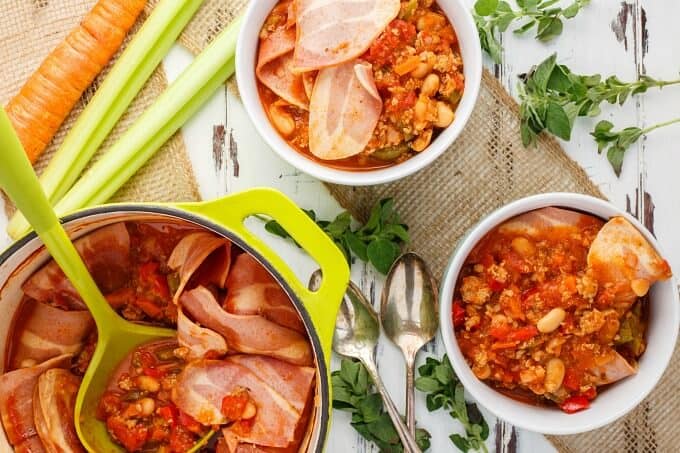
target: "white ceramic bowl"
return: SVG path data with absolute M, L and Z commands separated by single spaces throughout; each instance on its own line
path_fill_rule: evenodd
M 457 34 L 464 65 L 465 85 L 464 93 L 457 109 L 455 119 L 424 151 L 402 163 L 378 170 L 362 171 L 349 171 L 336 169 L 321 164 L 306 157 L 291 147 L 273 128 L 261 103 L 257 88 L 255 71 L 258 43 L 258 36 L 265 19 L 276 4 L 278 0 L 259 0 L 251 2 L 245 14 L 236 49 L 236 76 L 240 94 L 247 112 L 259 133 L 276 153 L 290 164 L 302 171 L 324 181 L 348 185 L 369 185 L 383 183 L 403 178 L 427 166 L 444 153 L 460 134 L 472 113 L 479 91 L 482 72 L 482 58 L 479 37 L 469 8 L 464 0 L 438 0 L 439 5 L 448 17 Z
M 574 414 L 566 414 L 558 408 L 531 406 L 503 395 L 481 381 L 474 375 L 461 352 L 456 340 L 451 315 L 453 293 L 459 272 L 472 249 L 484 235 L 503 222 L 517 215 L 536 209 L 549 206 L 562 207 L 581 211 L 605 219 L 615 216 L 623 216 L 637 228 L 663 257 L 663 252 L 653 235 L 634 218 L 624 211 L 601 199 L 573 193 L 549 193 L 517 200 L 495 211 L 480 222 L 460 241 L 445 272 L 440 293 L 440 308 L 441 330 L 445 346 L 455 372 L 472 397 L 498 417 L 516 426 L 540 433 L 561 435 L 585 432 L 610 423 L 632 410 L 649 394 L 661 377 L 671 358 L 677 338 L 680 321 L 680 304 L 675 278 L 654 284 L 650 292 L 651 307 L 647 338 L 647 349 L 639 361 L 639 373 L 614 384 L 599 394 L 588 409 Z

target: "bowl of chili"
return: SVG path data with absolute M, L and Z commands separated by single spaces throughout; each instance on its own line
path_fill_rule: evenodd
M 396 180 L 411 174 L 430 164 L 446 151 L 461 133 L 473 110 L 481 84 L 482 60 L 479 39 L 470 10 L 463 0 L 405 0 L 400 2 L 393 0 L 367 2 L 362 8 L 353 7 L 351 2 L 317 3 L 313 1 L 264 0 L 250 3 L 245 15 L 236 50 L 236 76 L 244 106 L 256 129 L 270 147 L 289 164 L 324 181 L 349 185 L 370 185 Z
M 440 315 L 443 340 L 454 370 L 472 397 L 500 418 L 522 428 L 546 434 L 566 435 L 588 431 L 610 423 L 630 412 L 654 389 L 672 357 L 680 322 L 680 304 L 675 280 L 655 238 L 640 222 L 626 212 L 603 200 L 585 195 L 568 193 L 548 193 L 517 200 L 489 214 L 458 243 L 443 277 L 440 295 Z M 650 271 L 638 279 L 641 266 Z M 626 279 L 623 285 L 615 279 Z

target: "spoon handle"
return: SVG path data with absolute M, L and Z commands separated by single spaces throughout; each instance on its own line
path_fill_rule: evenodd
M 0 108 L 0 148 L 3 154 L 0 170 L 0 186 L 30 222 L 52 256 L 81 296 L 93 315 L 101 334 L 101 329 L 106 327 L 107 318 L 111 313 L 115 314 L 99 290 L 82 260 L 64 230 L 47 199 L 44 192 L 4 109 Z
M 396 408 L 386 389 L 383 384 L 373 360 L 363 359 L 361 360 L 368 372 L 382 398 L 388 413 L 398 434 L 406 453 L 421 453 L 414 437 L 409 432 L 408 428 L 404 423 L 399 412 Z
M 407 426 L 411 435 L 415 437 L 416 428 L 415 413 L 415 385 L 414 381 L 415 365 L 415 357 L 406 357 L 406 414 Z

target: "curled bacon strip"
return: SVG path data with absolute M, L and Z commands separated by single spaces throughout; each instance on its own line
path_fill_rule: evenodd
M 400 0 L 295 0 L 297 30 L 297 40 L 295 48 L 293 64 L 298 73 L 345 63 L 358 57 L 366 51 L 377 37 L 398 14 L 400 9 Z
M 342 159 L 360 153 L 370 141 L 382 110 L 382 101 L 374 82 L 372 68 L 368 62 L 357 60 L 320 70 L 317 76 L 310 103 L 309 132 L 309 147 L 312 154 L 321 159 L 328 160 Z
M 226 342 L 222 336 L 211 330 L 201 327 L 192 321 L 185 315 L 180 307 L 178 310 L 177 335 L 177 339 L 180 346 L 185 347 L 189 350 L 188 359 L 192 360 L 205 357 L 209 354 L 213 356 L 221 356 L 227 353 L 228 348 Z
M 31 367 L 14 370 L 0 376 L 0 416 L 9 441 L 19 451 L 30 451 L 31 446 L 42 445 L 38 438 L 34 418 L 33 397 L 34 389 L 38 381 L 39 376 L 49 369 L 65 367 L 69 364 L 72 355 L 65 354 Z
M 51 369 L 40 375 L 34 390 L 33 398 L 34 418 L 37 432 L 46 449 L 50 452 L 68 452 L 75 453 L 84 452 L 77 435 L 73 421 L 75 402 L 81 379 L 64 369 Z
M 225 286 L 231 263 L 231 243 L 226 238 L 220 237 L 208 232 L 196 232 L 183 237 L 174 249 L 168 261 L 168 267 L 179 272 L 180 282 L 173 299 L 176 303 L 189 281 L 194 274 L 200 274 L 200 284 L 214 283 L 221 288 Z
M 82 348 L 84 340 L 94 327 L 94 322 L 89 312 L 85 310 L 73 311 L 65 311 L 35 300 L 29 299 L 23 302 L 23 321 L 15 332 L 15 337 L 19 340 L 15 343 L 10 367 L 15 368 L 23 367 L 29 361 L 38 363 L 61 354 L 77 354 Z
M 615 294 L 615 302 L 626 306 L 632 304 L 637 298 L 645 295 L 653 283 L 670 278 L 672 274 L 668 262 L 664 260 L 637 229 L 623 217 L 614 217 L 607 222 L 598 233 L 590 247 L 587 259 L 588 265 L 599 285 L 609 287 Z
M 302 333 L 306 331 L 299 314 L 288 296 L 283 290 L 280 285 L 262 265 L 249 254 L 243 253 L 237 257 L 230 272 L 227 282 L 227 286 L 229 290 L 223 307 L 230 313 L 245 315 L 260 315 L 275 323 Z
M 192 290 L 184 293 L 180 300 L 182 307 L 197 321 L 202 325 L 222 335 L 226 340 L 230 350 L 247 353 L 264 355 L 280 359 L 296 365 L 311 365 L 313 361 L 313 356 L 310 344 L 304 336 L 297 332 L 279 325 L 257 315 L 236 315 L 227 312 L 219 305 L 210 291 L 204 287 L 200 286 Z

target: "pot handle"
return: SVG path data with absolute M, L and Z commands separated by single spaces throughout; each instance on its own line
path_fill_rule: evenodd
M 310 316 L 321 341 L 326 361 L 330 361 L 330 352 L 337 312 L 349 281 L 349 268 L 343 254 L 327 235 L 290 199 L 279 191 L 268 188 L 255 188 L 206 202 L 173 204 L 177 207 L 206 218 L 231 230 L 246 241 L 246 243 L 273 265 L 294 292 L 299 296 Z M 266 215 L 276 220 L 307 253 L 314 259 L 321 269 L 324 277 L 318 291 L 312 292 L 297 277 L 290 268 L 267 244 L 245 227 L 244 219 L 257 214 Z

